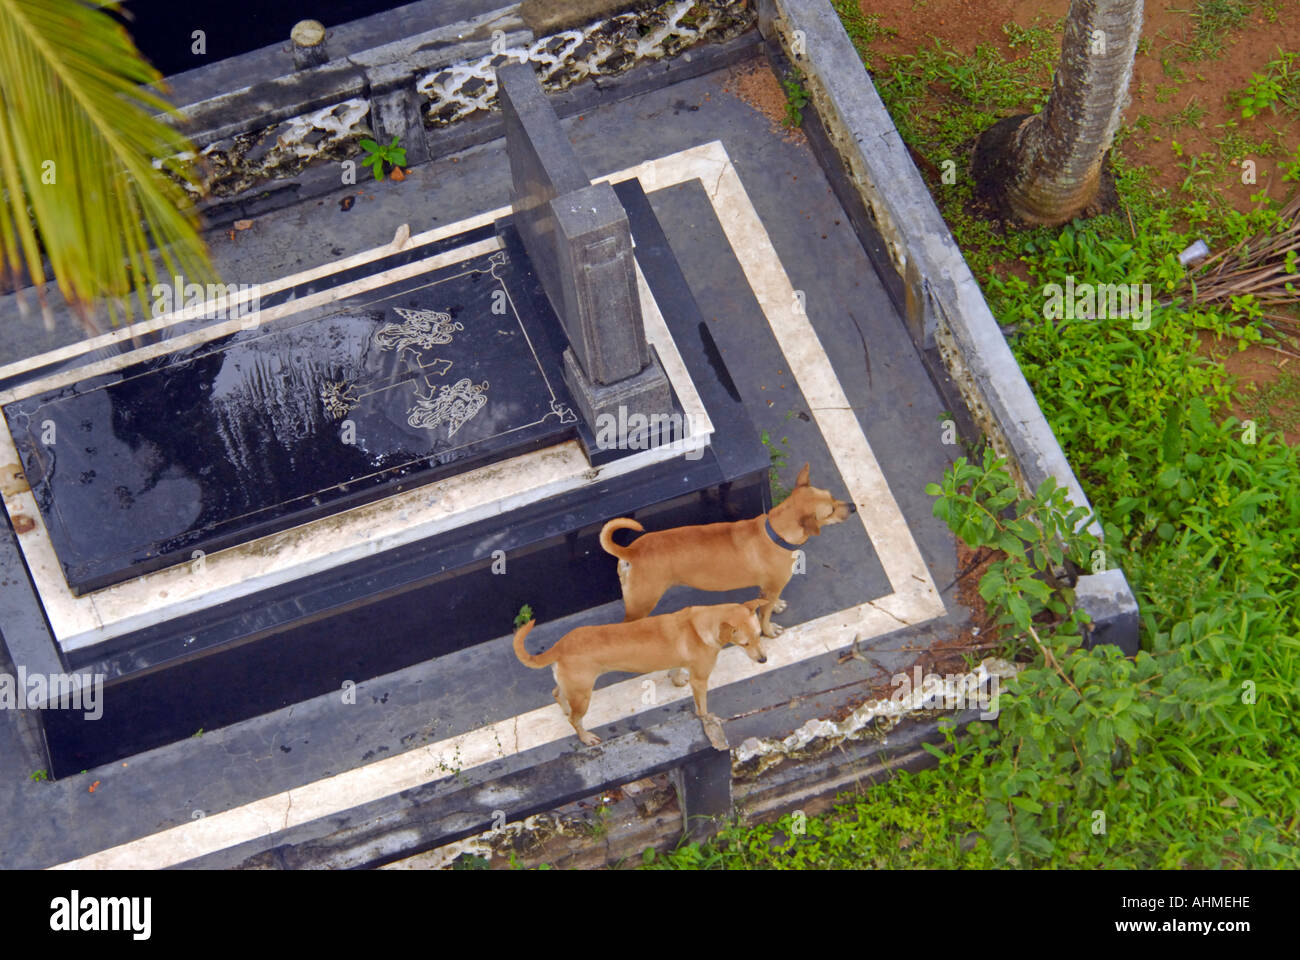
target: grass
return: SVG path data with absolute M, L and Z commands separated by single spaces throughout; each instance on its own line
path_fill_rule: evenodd
M 947 186 L 935 198 L 1001 325 L 1017 330 L 1010 345 L 1107 532 L 1104 550 L 1075 536 L 1058 490 L 1020 496 L 997 461 L 959 462 L 931 489 L 937 514 L 964 540 L 1002 551 L 978 585 L 1006 646 L 1027 668 L 1008 685 L 997 727 L 976 723 L 960 738 L 951 734 L 934 770 L 899 775 L 862 796 L 844 798 L 828 815 L 731 828 L 712 843 L 644 857 L 648 868 L 974 867 L 1235 868 L 1300 866 L 1300 490 L 1300 456 L 1274 431 L 1300 423 L 1300 374 L 1285 374 L 1263 388 L 1243 391 L 1220 361 L 1201 352 L 1202 337 L 1246 345 L 1269 335 L 1250 311 L 1173 302 L 1154 308 L 1150 328 L 1138 333 L 1127 322 L 1046 320 L 1041 287 L 1069 275 L 1095 282 L 1150 283 L 1155 297 L 1170 296 L 1185 275 L 1176 254 L 1199 235 L 1216 250 L 1278 224 L 1278 205 L 1261 192 L 1245 214 L 1221 204 L 1207 184 L 1235 158 L 1264 151 L 1243 132 L 1230 127 L 1212 149 L 1168 155 L 1185 171 L 1183 185 L 1170 193 L 1153 187 L 1154 172 L 1113 154 L 1121 211 L 1057 228 L 1000 232 L 969 212 L 970 184 Z M 1056 50 L 1048 38 L 1008 28 L 1021 57 L 1006 61 L 989 46 L 965 56 L 937 42 L 876 71 L 875 82 L 906 141 L 925 155 L 953 156 L 994 119 L 1044 103 Z M 1052 530 L 1083 565 L 1122 566 L 1141 606 L 1141 653 L 1129 659 L 1112 646 L 1083 651 L 1071 589 L 1040 573 Z M 1218 58 L 1247 15 L 1276 9 L 1274 4 L 1217 1 L 1191 8 L 1192 38 L 1179 52 L 1183 63 Z M 1195 126 L 1199 117 L 1190 99 L 1173 126 Z M 1231 416 L 1233 401 L 1263 425 L 1257 429 Z
M 1241 395 L 1242 407 L 1247 417 L 1260 421 L 1267 427 L 1274 430 L 1290 432 L 1300 426 L 1300 372 L 1284 373 L 1271 382 L 1246 391 Z
M 1176 130 L 1184 127 L 1197 128 L 1206 115 L 1207 110 L 1196 102 L 1196 98 L 1192 97 L 1182 109 L 1171 115 L 1165 121 L 1171 129 Z
M 772 823 L 725 828 L 710 844 L 684 843 L 665 854 L 647 848 L 642 859 L 644 869 L 902 869 L 916 866 L 918 852 L 923 850 L 927 866 L 938 868 L 987 868 L 993 865 L 987 844 L 980 834 L 985 818 L 980 795 L 973 782 L 960 772 L 973 758 L 974 746 L 949 734 L 947 752 L 935 749 L 939 766 L 907 777 L 897 777 L 873 787 L 870 794 L 848 798 L 824 817 L 806 817 L 797 812 Z
M 897 30 L 881 27 L 879 14 L 867 14 L 862 11 L 857 0 L 832 0 L 832 5 L 859 55 L 870 69 L 869 49 L 872 43 L 883 37 L 897 35 Z
M 1220 59 L 1226 51 L 1229 32 L 1240 28 L 1255 8 L 1272 4 L 1261 4 L 1253 0 L 1198 0 L 1190 14 L 1193 25 L 1192 39 L 1181 53 L 1182 59 L 1191 62 Z

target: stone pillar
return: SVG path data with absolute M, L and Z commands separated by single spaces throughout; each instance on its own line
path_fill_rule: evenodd
M 710 838 L 730 820 L 733 812 L 731 753 L 726 750 L 714 750 L 677 768 L 672 775 L 683 817 L 684 832 L 692 842 L 702 842 Z
M 325 43 L 325 28 L 318 20 L 303 20 L 295 24 L 291 31 L 291 42 L 295 70 L 303 70 L 326 63 L 328 59 Z
M 515 222 L 525 248 L 568 338 L 564 375 L 578 409 L 594 431 L 601 415 L 618 417 L 621 406 L 628 416 L 672 413 L 672 398 L 666 375 L 645 338 L 629 222 L 620 202 L 609 184 L 591 184 L 529 64 L 507 64 L 497 70 L 498 92 L 505 123 Z
M 1116 567 L 1099 573 L 1080 575 L 1075 586 L 1076 606 L 1086 611 L 1093 620 L 1084 632 L 1084 645 L 1088 650 L 1099 644 L 1112 644 L 1117 646 L 1128 656 L 1135 656 L 1140 649 L 1139 622 L 1139 609 L 1123 571 Z

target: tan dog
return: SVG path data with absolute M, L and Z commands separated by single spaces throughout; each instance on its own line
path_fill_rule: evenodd
M 606 522 L 599 537 L 602 549 L 618 558 L 618 572 L 623 594 L 627 622 L 649 615 L 665 592 L 673 585 L 684 585 L 703 590 L 720 591 L 756 586 L 768 604 L 762 609 L 761 626 L 763 636 L 775 637 L 782 628 L 771 623 L 771 614 L 782 612 L 787 605 L 779 597 L 793 574 L 793 551 L 828 525 L 840 523 L 857 510 L 855 504 L 835 499 L 829 492 L 809 485 L 809 464 L 805 463 L 789 496 L 771 511 L 749 520 L 688 526 L 648 533 L 625 548 L 613 542 L 612 534 L 618 529 L 644 530 L 640 523 L 625 517 Z
M 762 601 L 756 600 L 745 603 L 687 607 L 678 612 L 625 623 L 579 627 L 569 632 L 544 653 L 534 656 L 525 650 L 525 639 L 535 623 L 531 620 L 517 629 L 514 638 L 514 651 L 521 663 L 538 670 L 552 664 L 557 685 L 552 694 L 584 744 L 593 745 L 601 741 L 582 726 L 597 678 L 607 672 L 645 673 L 665 669 L 673 670 L 673 684 L 684 686 L 688 670 L 698 715 L 711 742 L 718 749 L 728 749 L 719 718 L 707 712 L 707 682 L 721 649 L 730 642 L 741 646 L 753 661 L 765 663 L 756 608 Z

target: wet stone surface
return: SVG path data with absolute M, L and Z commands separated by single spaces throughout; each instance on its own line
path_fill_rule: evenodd
M 565 439 L 576 432 L 576 418 L 563 381 L 556 322 L 519 247 L 515 246 L 341 301 L 329 316 L 289 320 L 278 328 L 245 330 L 4 407 L 5 416 L 68 583 L 79 594 L 220 549 L 442 477 Z

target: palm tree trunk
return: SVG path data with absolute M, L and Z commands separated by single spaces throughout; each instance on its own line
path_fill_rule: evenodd
M 1128 102 L 1128 91 L 1143 20 L 1143 0 L 1072 0 L 1065 26 L 1061 56 L 1047 107 L 1038 114 L 1006 118 L 986 130 L 976 143 L 972 169 L 978 194 L 1002 217 L 1030 225 L 1059 225 L 1079 216 L 1098 212 L 1104 163 Z

